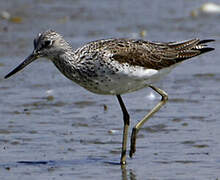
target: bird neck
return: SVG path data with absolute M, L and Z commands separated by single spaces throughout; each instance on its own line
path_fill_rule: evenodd
M 77 64 L 77 56 L 75 52 L 73 51 L 71 47 L 68 47 L 67 49 L 66 47 L 64 51 L 59 51 L 59 53 L 58 53 L 52 57 L 50 57 L 50 58 L 54 64 L 62 74 L 64 74 L 67 78 L 71 78 L 69 76 L 75 71 Z

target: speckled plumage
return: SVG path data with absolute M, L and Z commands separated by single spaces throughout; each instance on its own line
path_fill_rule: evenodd
M 61 72 L 63 74 L 68 78 L 88 90 L 94 93 L 116 95 L 123 113 L 124 119 L 124 124 L 122 148 L 121 159 L 120 164 L 126 164 L 126 148 L 129 122 L 129 115 L 120 95 L 125 93 L 132 92 L 145 87 L 148 86 L 161 95 L 162 99 L 143 119 L 134 126 L 131 137 L 130 157 L 132 157 L 136 149 L 136 137 L 139 130 L 147 120 L 165 104 L 168 98 L 167 94 L 162 90 L 151 85 L 166 74 L 179 63 L 192 57 L 214 50 L 214 48 L 207 47 L 205 44 L 214 40 L 203 40 L 195 39 L 179 42 L 170 42 L 166 43 L 152 42 L 142 40 L 124 39 L 110 39 L 94 41 L 84 45 L 74 51 L 70 45 L 64 40 L 62 36 L 52 30 L 49 30 L 38 35 L 34 40 L 34 50 L 28 58 L 7 75 L 4 77 L 7 78 L 14 74 L 39 57 L 45 57 L 50 59 Z
M 99 94 L 112 94 L 110 95 L 122 94 L 140 89 L 158 80 L 162 76 L 170 71 L 175 64 L 187 59 L 198 55 L 211 49 L 204 46 L 199 39 L 195 39 L 187 41 L 181 42 L 160 43 L 129 39 L 110 39 L 94 41 L 89 43 L 74 51 L 72 49 L 70 45 L 57 33 L 54 31 L 50 30 L 38 35 L 34 41 L 34 46 L 38 49 L 44 47 L 41 42 L 47 41 L 54 42 L 53 46 L 58 47 L 51 53 L 45 52 L 45 56 L 52 60 L 58 69 L 68 78 L 90 91 Z

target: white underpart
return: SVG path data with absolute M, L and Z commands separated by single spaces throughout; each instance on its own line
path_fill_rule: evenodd
M 170 67 L 159 70 L 152 69 L 148 69 L 140 66 L 130 66 L 127 64 L 120 64 L 116 62 L 115 66 L 118 67 L 119 71 L 115 74 L 111 75 L 111 74 L 105 76 L 112 80 L 110 81 L 105 81 L 100 84 L 102 84 L 99 89 L 96 93 L 105 94 L 111 94 L 113 95 L 118 94 L 122 94 L 132 92 L 143 88 L 157 81 L 162 77 L 169 73 L 171 69 L 175 67 L 175 65 Z

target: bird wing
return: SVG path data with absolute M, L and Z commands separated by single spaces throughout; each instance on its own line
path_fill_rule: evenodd
M 117 39 L 118 40 L 108 41 L 107 46 L 103 45 L 102 50 L 110 52 L 112 59 L 121 63 L 128 63 L 131 65 L 144 67 L 150 69 L 156 69 L 158 70 L 162 68 L 168 67 L 175 64 L 187 59 L 201 54 L 215 49 L 213 48 L 206 47 L 205 43 L 209 42 L 214 40 L 204 40 L 200 41 L 199 39 L 194 39 L 186 41 L 178 42 L 158 43 L 160 42 L 150 42 L 141 40 L 137 40 Z

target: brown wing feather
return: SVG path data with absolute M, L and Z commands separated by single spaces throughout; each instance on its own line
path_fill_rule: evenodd
M 201 54 L 215 49 L 213 48 L 206 47 L 205 43 L 209 42 L 214 40 L 205 40 L 201 41 L 198 39 L 194 39 L 186 41 L 180 42 L 158 43 L 139 40 L 137 41 L 135 40 L 119 39 L 116 40 L 108 41 L 107 45 L 106 47 L 103 43 L 101 49 L 110 52 L 112 55 L 112 59 L 117 61 L 120 63 L 128 63 L 135 66 L 141 66 L 146 68 L 155 69 L 159 69 L 163 68 L 168 67 L 184 60 Z

